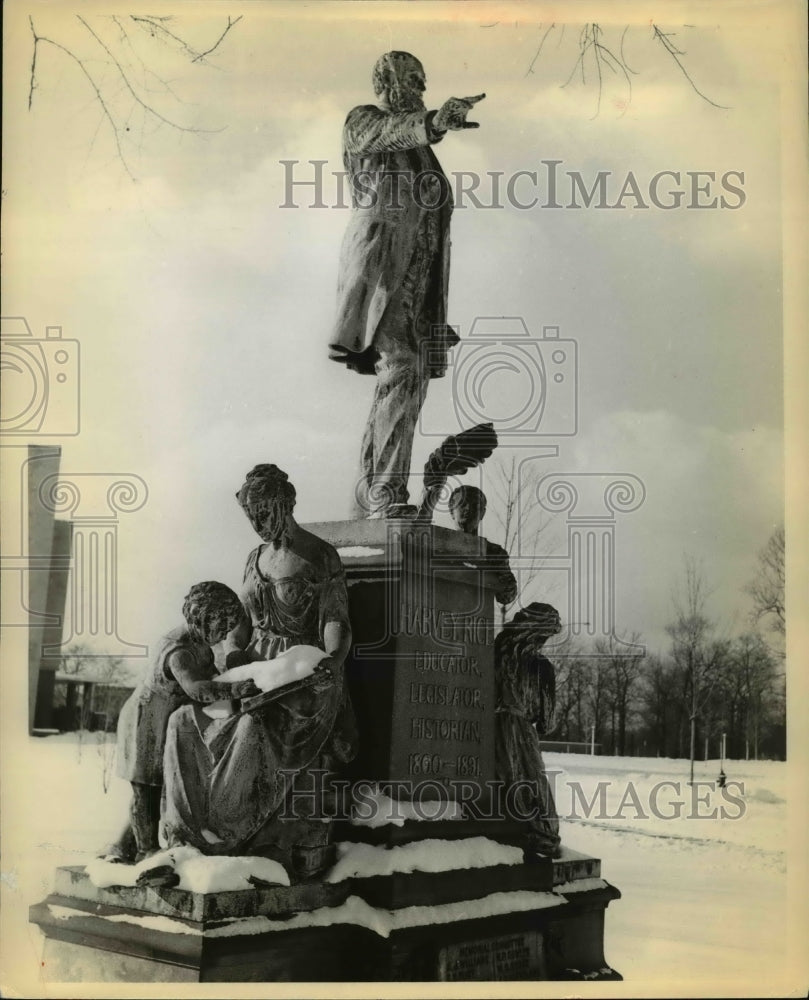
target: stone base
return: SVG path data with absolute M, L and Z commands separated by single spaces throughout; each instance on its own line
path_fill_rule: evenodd
M 231 982 L 460 981 L 578 979 L 621 979 L 605 962 L 603 952 L 604 911 L 611 900 L 621 897 L 619 891 L 601 879 L 599 861 L 565 849 L 561 859 L 521 865 L 347 879 L 337 883 L 200 894 L 175 889 L 95 888 L 81 868 L 58 868 L 54 893 L 31 909 L 31 919 L 46 934 L 42 973 L 48 982 Z

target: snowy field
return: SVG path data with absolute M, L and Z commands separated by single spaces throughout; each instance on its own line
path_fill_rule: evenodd
M 563 823 L 562 836 L 565 845 L 602 858 L 602 875 L 620 889 L 624 898 L 610 905 L 607 912 L 605 946 L 606 959 L 629 981 L 675 982 L 696 993 L 703 989 L 750 995 L 783 995 L 782 977 L 786 958 L 786 822 L 786 763 L 725 761 L 727 779 L 744 783 L 743 809 L 702 785 L 698 804 L 693 809 L 686 760 L 602 757 L 546 753 L 546 767 L 564 770 L 557 783 L 560 814 L 571 813 L 570 783 L 578 782 L 590 801 L 599 781 L 608 781 L 606 818 L 570 819 Z M 648 802 L 656 785 L 668 780 L 680 785 L 661 787 L 656 800 L 657 811 L 666 817 L 677 813 L 675 802 L 682 802 L 680 818 L 668 819 L 654 816 Z M 719 762 L 697 763 L 695 780 L 714 782 L 719 772 Z M 638 793 L 637 801 L 624 791 L 630 781 Z M 638 804 L 647 818 L 639 817 Z
M 602 858 L 602 875 L 624 894 L 607 911 L 605 952 L 608 962 L 624 975 L 626 994 L 650 992 L 666 995 L 782 996 L 786 994 L 787 904 L 787 764 L 772 762 L 725 762 L 730 785 L 727 799 L 706 785 L 699 788 L 700 802 L 692 802 L 687 761 L 662 759 L 593 757 L 549 752 L 545 757 L 549 771 L 557 771 L 556 794 L 566 846 Z M 27 923 L 27 906 L 44 898 L 51 889 L 53 869 L 58 865 L 86 863 L 119 829 L 128 804 L 128 785 L 110 774 L 113 744 L 99 744 L 94 734 L 30 739 L 25 747 L 24 771 L 38 775 L 36 781 L 21 781 L 4 793 L 3 890 L 2 912 L 3 996 L 32 995 L 12 988 L 16 982 L 35 982 L 43 941 L 37 928 Z M 698 763 L 696 778 L 714 782 L 719 762 Z M 102 789 L 105 770 L 110 788 Z

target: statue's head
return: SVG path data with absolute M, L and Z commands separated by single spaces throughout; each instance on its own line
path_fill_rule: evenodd
M 485 495 L 479 488 L 469 485 L 464 485 L 455 489 L 450 496 L 448 505 L 450 513 L 457 528 L 462 531 L 471 534 L 477 534 L 480 523 L 485 515 L 487 504 Z
M 372 81 L 375 94 L 381 98 L 382 103 L 392 111 L 399 112 L 419 111 L 425 108 L 422 96 L 426 87 L 426 76 L 422 65 L 418 59 L 409 53 L 401 51 L 394 51 L 383 54 L 377 61 L 372 72 Z
M 227 585 L 214 581 L 205 581 L 192 586 L 185 598 L 182 612 L 185 620 L 191 630 L 206 643 L 213 645 L 219 642 L 235 629 L 240 628 L 237 637 L 243 638 L 243 645 L 247 644 L 250 632 L 250 623 L 246 612 L 237 594 Z
M 247 476 L 244 484 L 235 496 L 251 523 L 254 529 L 264 541 L 279 544 L 285 537 L 289 529 L 289 520 L 295 505 L 296 493 L 294 486 L 290 483 L 287 474 L 273 464 L 259 464 Z
M 540 602 L 533 602 L 517 612 L 509 623 L 509 627 L 528 633 L 537 640 L 540 645 L 552 636 L 561 632 L 562 628 L 560 616 L 557 610 L 549 604 Z

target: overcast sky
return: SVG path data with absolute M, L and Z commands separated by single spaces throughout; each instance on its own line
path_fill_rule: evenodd
M 605 70 L 600 109 L 593 61 L 563 89 L 577 61 L 581 28 L 593 11 L 569 3 L 528 72 L 551 18 L 542 6 L 322 4 L 298 5 L 176 5 L 172 28 L 200 49 L 211 46 L 237 9 L 244 15 L 206 62 L 192 63 L 129 24 L 131 74 L 161 114 L 205 134 L 158 127 L 132 101 L 98 45 L 66 6 L 16 4 L 6 13 L 5 264 L 4 315 L 25 315 L 37 337 L 52 323 L 81 342 L 81 434 L 62 439 L 64 472 L 130 472 L 148 483 L 148 502 L 120 520 L 120 631 L 128 641 L 146 643 L 177 621 L 183 595 L 194 581 L 216 577 L 237 587 L 255 537 L 233 497 L 247 471 L 259 461 L 279 463 L 297 486 L 299 521 L 337 520 L 347 516 L 373 382 L 327 361 L 325 346 L 334 315 L 338 252 L 349 211 L 312 208 L 308 189 L 299 189 L 300 209 L 284 209 L 284 159 L 301 161 L 299 178 L 311 176 L 308 160 L 327 160 L 326 171 L 341 170 L 341 124 L 352 106 L 373 101 L 369 72 L 386 49 L 411 50 L 426 66 L 428 108 L 453 95 L 488 94 L 473 114 L 481 129 L 450 135 L 435 149 L 445 171 L 502 172 L 505 179 L 554 159 L 592 184 L 599 171 L 610 171 L 611 204 L 631 171 L 648 203 L 649 180 L 661 170 L 680 172 L 686 196 L 680 209 L 639 208 L 629 196 L 621 209 L 455 209 L 449 318 L 466 337 L 476 316 L 522 316 L 535 339 L 548 324 L 578 343 L 579 430 L 574 437 L 536 439 L 559 446 L 558 457 L 535 459 L 545 473 L 633 474 L 646 486 L 645 503 L 616 520 L 616 612 L 618 629 L 641 631 L 653 649 L 661 647 L 684 552 L 700 557 L 713 594 L 709 611 L 727 635 L 743 629 L 749 605 L 741 589 L 754 572 L 756 552 L 783 517 L 782 263 L 778 64 L 784 38 L 764 17 L 724 16 L 718 5 L 667 22 L 694 82 L 720 109 L 700 98 L 645 22 L 611 6 L 601 40 L 631 66 L 631 99 L 624 76 Z M 97 99 L 76 63 L 52 45 L 40 43 L 32 111 L 27 111 L 32 48 L 28 12 L 37 31 L 79 55 L 130 130 L 121 136 L 127 174 Z M 740 208 L 691 210 L 687 171 L 713 171 L 712 194 L 739 203 L 717 180 L 730 170 L 745 199 Z M 449 377 L 431 383 L 424 424 L 442 434 L 459 430 L 452 399 L 462 389 Z M 117 54 L 125 51 L 112 6 L 82 5 L 87 22 Z M 502 415 L 519 387 L 505 375 L 490 380 L 484 406 Z M 563 514 L 545 536 L 554 553 L 565 550 Z M 437 439 L 418 436 L 413 469 L 420 468 Z M 177 101 L 137 59 L 172 85 Z M 490 515 L 483 531 L 496 540 L 498 526 Z

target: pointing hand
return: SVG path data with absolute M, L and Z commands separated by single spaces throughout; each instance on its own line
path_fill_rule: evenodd
M 434 128 L 440 131 L 469 129 L 479 127 L 479 122 L 466 122 L 466 116 L 473 107 L 487 95 L 483 94 L 462 98 L 450 97 L 442 106 L 435 116 L 433 122 Z

